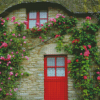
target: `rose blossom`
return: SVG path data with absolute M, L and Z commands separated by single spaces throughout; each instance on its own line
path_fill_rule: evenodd
M 5 43 L 2 43 L 3 48 L 4 47 L 7 47 L 8 45 L 8 44 L 4 42 Z
M 9 20 L 9 17 L 7 17 L 6 20 Z
M 0 90 L 1 91 L 2 91 L 1 87 Z
M 83 76 L 84 79 L 87 79 L 87 76 Z
M 80 60 L 76 59 L 76 63 L 77 62 Z
M 82 55 L 82 53 L 79 54 Z
M 23 73 L 20 74 L 23 75 Z
M 0 83 L 3 84 L 3 82 Z
M 3 35 L 6 35 L 6 33 L 3 33 Z
M 24 57 L 28 60 L 30 59 L 26 56 Z
M 1 60 L 0 63 L 1 65 Z
M 15 36 L 15 34 L 12 34 L 12 36 Z
M 10 53 L 13 54 L 13 52 Z
M 88 45 L 89 50 L 91 47 L 91 45 Z
M 100 80 L 100 76 L 99 77 L 98 75 L 97 80 Z
M 1 75 L 1 71 L 0 73 Z
M 25 50 L 22 51 L 25 52 Z
M 12 41 L 12 39 L 9 40 Z
M 10 72 L 10 75 L 13 75 L 13 72 Z
M 87 56 L 88 57 L 90 53 L 89 50 L 87 50 L 84 52 L 84 56 Z
M 43 39 L 41 38 L 43 37 L 39 36 L 40 39 Z
M 100 74 L 99 70 L 98 72 L 95 73 Z
M 42 42 L 44 41 L 43 39 Z
M 23 40 L 24 39 L 27 37 L 23 36 Z
M 6 93 L 6 95 L 9 95 L 9 93 Z
M 20 34 L 17 35 L 20 36 Z
M 7 78 L 10 80 L 10 77 Z
M 9 69 L 12 70 L 12 68 Z
M 70 72 L 72 71 L 68 71 L 68 75 Z
M 71 60 L 67 60 L 67 63 L 71 63 Z
M 13 59 L 14 57 L 16 55 L 13 55 Z
M 12 93 L 9 94 L 12 95 Z
M 26 41 L 23 42 L 26 43 Z
M 19 74 L 17 73 L 14 75 L 17 76 Z
M 18 54 L 18 51 L 15 53 Z

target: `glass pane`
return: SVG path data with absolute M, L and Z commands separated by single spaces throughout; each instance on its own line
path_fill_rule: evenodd
M 65 66 L 65 61 L 64 57 L 57 57 L 57 66 Z
M 41 10 L 40 13 L 40 18 L 47 18 L 47 11 L 45 10 Z
M 56 76 L 65 76 L 65 68 L 57 68 L 56 71 Z
M 45 23 L 46 22 L 48 21 L 46 20 L 40 20 L 40 25 Z
M 47 76 L 55 76 L 55 68 L 47 68 Z
M 29 19 L 34 18 L 36 18 L 36 11 L 33 11 L 29 12 Z
M 51 57 L 48 57 L 47 60 L 47 66 L 55 66 L 55 58 Z
M 34 28 L 32 27 L 36 26 L 36 20 L 29 20 L 29 28 Z

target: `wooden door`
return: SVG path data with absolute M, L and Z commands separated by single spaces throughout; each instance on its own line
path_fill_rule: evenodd
M 68 100 L 68 90 L 67 75 L 67 57 L 65 56 L 45 56 L 44 59 L 44 100 Z

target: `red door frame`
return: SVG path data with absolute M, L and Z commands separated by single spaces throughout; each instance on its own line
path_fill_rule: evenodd
M 65 88 L 66 92 L 65 90 L 66 93 L 65 93 L 67 96 L 66 95 L 67 99 L 66 97 L 64 100 L 68 100 L 68 80 L 67 75 L 68 74 L 67 71 L 67 55 L 45 55 L 44 57 L 44 100 L 47 100 L 45 98 L 46 98 L 45 94 L 46 95 L 45 91 L 47 90 L 45 90 L 46 84 L 45 82 L 48 82 L 52 80 L 53 81 L 60 82 L 58 81 L 62 82 L 60 81 L 65 81 L 67 85 L 66 90 Z M 64 65 L 65 69 L 65 76 L 59 76 L 61 77 L 57 76 L 51 77 L 47 77 L 47 62 L 47 57 L 54 57 L 55 59 L 55 66 L 53 67 L 48 67 L 49 68 L 55 68 L 56 69 L 56 67 L 60 67 L 61 69 L 61 66 L 56 66 L 56 57 L 64 57 L 65 59 L 65 67 Z M 56 70 L 55 71 L 55 76 L 56 74 Z M 51 99 L 50 98 L 50 100 L 51 100 Z M 55 100 L 56 100 L 56 99 L 55 98 Z

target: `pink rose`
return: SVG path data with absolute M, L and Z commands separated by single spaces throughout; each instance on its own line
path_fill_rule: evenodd
M 12 93 L 9 94 L 12 95 Z
M 25 50 L 22 51 L 25 52 Z
M 0 83 L 3 84 L 3 82 Z
M 87 16 L 86 19 L 90 19 L 91 21 L 91 17 Z
M 9 95 L 9 93 L 6 93 L 6 95 Z
M 83 47 L 86 51 L 87 49 L 87 48 L 84 44 Z
M 14 75 L 17 76 L 19 74 L 17 73 Z
M 16 35 L 16 37 L 17 37 L 17 36 Z
M 3 35 L 6 35 L 6 33 L 3 33 Z
M 100 76 L 99 77 L 98 75 L 97 80 L 100 80 Z
M 23 57 L 23 54 L 22 55 Z
M 12 39 L 9 40 L 12 41 Z
M 71 63 L 71 60 L 67 60 L 67 63 Z
M 15 34 L 12 34 L 12 36 L 15 36 Z
M 36 26 L 39 26 L 39 23 L 36 23 Z
M 26 56 L 24 57 L 28 60 L 30 59 Z
M 24 39 L 27 37 L 23 36 L 23 40 Z
M 12 68 L 9 69 L 12 70 Z
M 13 75 L 13 72 L 10 72 L 10 75 Z
M 39 36 L 40 39 L 43 39 L 41 38 L 43 37 Z
M 83 76 L 84 79 L 87 79 L 87 76 Z
M 87 50 L 84 52 L 84 56 L 87 56 L 88 57 L 90 53 L 89 50 Z
M 13 59 L 14 57 L 16 55 L 13 55 Z
M 66 23 L 64 22 L 63 22 L 64 24 Z
M 17 35 L 20 36 L 20 34 Z
M 26 44 L 26 41 L 23 42 Z
M 11 89 L 10 92 L 12 91 Z
M 99 70 L 98 72 L 95 73 L 100 74 Z
M 4 42 L 5 43 L 2 43 L 3 48 L 4 47 L 7 47 L 8 45 L 8 44 Z
M 10 77 L 7 78 L 10 80 Z
M 91 47 L 91 45 L 88 45 L 89 50 Z
M 0 63 L 1 65 L 1 60 Z
M 4 23 L 1 23 L 2 26 Z
M 15 53 L 18 54 L 18 51 Z
M 10 53 L 13 54 L 13 52 Z
M 68 71 L 68 75 L 70 72 L 72 71 Z
M 40 25 L 43 26 L 43 24 Z
M 50 27 L 50 25 L 47 26 Z
M 79 54 L 82 55 L 82 53 Z
M 1 91 L 2 91 L 1 87 L 0 90 Z
M 42 38 L 42 43 L 44 41 Z
M 14 15 L 12 18 L 13 22 L 14 21 L 16 17 Z
M 24 21 L 24 24 L 27 25 L 28 23 L 28 21 Z
M 23 73 L 20 74 L 23 75 Z
M 11 59 L 11 55 L 8 54 L 7 56 L 7 60 L 10 60 Z
M 1 75 L 1 71 L 0 73 Z
M 6 20 L 9 20 L 9 17 L 7 17 Z
M 21 46 L 23 45 L 21 44 L 20 44 Z

